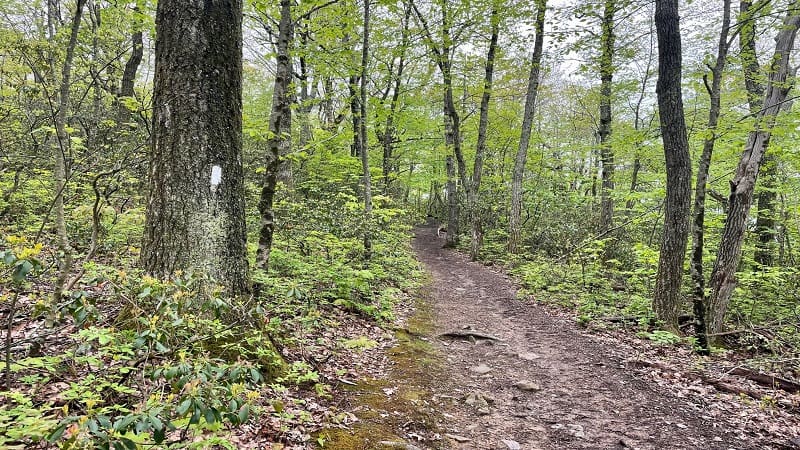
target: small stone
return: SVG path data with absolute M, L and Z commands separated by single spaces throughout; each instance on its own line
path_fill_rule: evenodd
M 584 439 L 585 435 L 583 426 L 576 424 L 568 424 L 567 427 L 567 432 L 571 435 L 577 438 Z
M 537 354 L 530 352 L 522 352 L 518 354 L 518 358 L 528 361 L 533 361 L 540 358 L 541 357 Z
M 504 439 L 500 441 L 503 442 L 509 450 L 521 450 L 521 447 L 519 443 L 513 440 L 508 439 Z
M 514 387 L 524 391 L 535 392 L 541 391 L 542 387 L 537 383 L 525 380 L 521 380 L 514 384 Z
M 489 415 L 492 413 L 488 407 L 484 407 L 482 408 L 478 408 L 477 413 L 482 416 Z
M 471 439 L 469 438 L 453 434 L 445 434 L 445 436 L 459 443 L 463 443 L 471 441 Z
M 480 375 L 484 375 L 492 371 L 493 369 L 485 364 L 481 364 L 481 365 L 473 367 L 470 370 Z

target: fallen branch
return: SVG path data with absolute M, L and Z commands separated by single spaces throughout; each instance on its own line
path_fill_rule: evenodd
M 453 331 L 447 332 L 437 335 L 437 338 L 447 337 L 465 339 L 471 338 L 478 339 L 483 339 L 497 341 L 501 341 L 503 340 L 495 336 L 475 331 L 465 330 L 463 331 Z
M 707 374 L 695 371 L 679 371 L 694 381 L 698 379 L 712 386 L 719 391 L 737 395 L 746 395 L 754 399 L 759 400 L 764 396 L 762 394 L 742 386 L 735 385 L 725 380 L 707 375 Z M 660 362 L 658 362 L 636 359 L 638 360 L 629 360 L 625 362 L 634 366 L 654 368 L 666 372 L 678 372 L 678 370 Z
M 787 379 L 761 373 L 751 369 L 737 367 L 728 372 L 729 374 L 740 376 L 766 387 L 783 390 L 792 393 L 796 393 L 800 392 L 800 383 L 795 382 Z

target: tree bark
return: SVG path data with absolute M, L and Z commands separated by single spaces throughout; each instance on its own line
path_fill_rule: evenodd
M 790 3 L 786 18 L 776 38 L 775 53 L 770 67 L 769 78 L 765 91 L 763 106 L 756 119 L 755 130 L 750 133 L 734 177 L 730 182 L 730 191 L 728 203 L 728 213 L 716 259 L 710 279 L 711 294 L 708 309 L 708 334 L 717 334 L 722 330 L 727 309 L 736 284 L 736 271 L 741 258 L 741 252 L 746 230 L 746 224 L 753 198 L 753 194 L 759 170 L 771 137 L 771 132 L 778 114 L 791 86 L 789 61 L 800 22 L 800 1 L 796 0 Z
M 292 65 L 289 53 L 294 34 L 294 23 L 291 16 L 292 0 L 281 0 L 280 5 L 281 9 L 277 49 L 276 73 L 273 90 L 272 107 L 269 122 L 270 135 L 267 143 L 266 168 L 258 205 L 260 216 L 260 222 L 259 243 L 256 256 L 256 265 L 264 271 L 268 271 L 271 250 L 274 238 L 275 220 L 273 208 L 275 194 L 280 172 L 280 156 L 288 153 L 291 148 L 291 95 L 289 88 L 292 78 Z
M 498 3 L 493 3 L 490 20 L 491 24 L 491 36 L 486 58 L 484 84 L 481 102 L 476 151 L 474 162 L 471 182 L 467 190 L 469 214 L 471 218 L 472 232 L 470 250 L 471 261 L 477 261 L 483 240 L 482 219 L 480 211 L 478 210 L 479 194 L 485 154 L 488 124 L 489 104 L 492 91 L 495 58 L 499 34 L 500 19 L 499 14 L 499 7 Z
M 446 242 L 445 246 L 449 248 L 453 248 L 457 246 L 458 226 L 459 225 L 458 218 L 459 211 L 456 186 L 456 171 L 454 165 L 454 161 L 452 156 L 448 155 L 446 159 L 447 182 L 446 187 L 446 191 L 448 210 L 448 221 L 446 238 Z M 454 225 L 457 228 L 453 229 Z
M 360 110 L 361 112 L 359 91 L 360 81 L 357 75 L 350 75 L 348 81 L 349 107 L 350 105 L 353 134 L 353 141 L 351 145 L 351 157 L 360 157 L 362 153 L 361 143 L 359 134 L 361 126 L 361 121 Z
M 369 58 L 370 4 L 370 0 L 364 0 L 362 48 L 361 57 L 360 90 L 360 115 L 361 119 L 358 134 L 361 151 L 361 159 L 363 172 L 364 194 L 364 210 L 365 218 L 363 243 L 364 251 L 364 260 L 370 260 L 372 252 L 372 246 L 370 229 L 372 220 L 372 207 L 371 178 L 369 164 L 369 158 L 366 121 L 367 121 L 367 80 Z
M 536 110 L 536 100 L 539 84 L 539 78 L 543 48 L 544 26 L 546 7 L 546 0 L 537 0 L 537 13 L 535 25 L 535 34 L 534 50 L 532 54 L 521 134 L 512 175 L 508 247 L 509 253 L 519 253 L 521 231 L 522 183 L 526 164 L 533 120 Z
M 653 62 L 654 49 L 653 30 L 654 24 L 650 21 L 649 46 L 647 61 L 642 79 L 640 85 L 638 98 L 634 108 L 634 129 L 638 133 L 634 144 L 635 148 L 635 154 L 631 178 L 629 193 L 630 197 L 626 203 L 626 209 L 628 214 L 632 213 L 636 199 L 635 195 L 638 189 L 638 179 L 640 171 L 642 167 L 641 156 L 641 149 L 645 139 L 644 134 L 642 131 L 645 125 L 642 115 L 642 108 L 648 89 L 648 83 L 650 79 Z
M 411 0 L 410 3 L 417 19 L 422 26 L 428 46 L 435 55 L 436 63 L 439 68 L 443 78 L 443 103 L 445 138 L 446 146 L 453 149 L 458 171 L 458 179 L 463 189 L 468 189 L 468 183 L 466 169 L 466 165 L 461 146 L 461 138 L 460 117 L 454 103 L 452 72 L 452 62 L 451 57 L 453 49 L 453 43 L 451 35 L 451 18 L 448 9 L 448 1 L 442 1 L 440 5 L 442 10 L 441 46 L 436 44 L 425 16 L 418 9 L 415 2 Z M 456 197 L 458 193 L 457 187 L 454 183 L 453 189 L 454 197 L 453 202 L 448 202 L 451 209 L 448 213 L 448 230 L 447 237 L 448 245 L 457 245 L 459 225 L 458 202 Z
M 761 81 L 762 76 L 756 48 L 755 7 L 750 1 L 741 1 L 740 6 L 740 21 L 741 25 L 739 39 L 740 55 L 750 110 L 751 115 L 757 116 L 763 104 L 764 87 Z M 756 228 L 757 238 L 754 258 L 757 263 L 763 266 L 771 266 L 773 262 L 772 253 L 774 249 L 775 228 L 774 211 L 775 195 L 773 191 L 776 165 L 771 155 L 767 154 L 761 169 L 762 183 L 763 189 L 756 194 L 757 202 L 757 213 Z
M 394 122 L 400 96 L 400 91 L 402 80 L 402 76 L 405 70 L 405 59 L 409 42 L 409 30 L 411 10 L 407 4 L 402 21 L 401 41 L 399 49 L 400 52 L 397 71 L 393 76 L 393 82 L 392 95 L 388 114 L 386 120 L 384 130 L 382 135 L 383 157 L 382 161 L 383 181 L 383 189 L 384 195 L 388 194 L 390 189 L 392 174 L 395 166 L 393 160 L 394 145 L 396 137 L 396 131 Z
M 180 271 L 203 271 L 208 273 L 232 295 L 247 293 L 249 288 L 242 160 L 241 84 L 242 70 L 242 0 L 160 0 L 156 13 L 156 44 L 154 90 L 153 141 L 149 157 L 149 188 L 141 263 L 147 273 L 165 279 Z
M 600 90 L 599 119 L 598 133 L 600 140 L 600 153 L 602 173 L 601 196 L 600 233 L 606 233 L 613 227 L 613 220 L 614 206 L 612 196 L 614 185 L 614 153 L 610 142 L 612 130 L 612 113 L 611 109 L 612 93 L 612 85 L 614 70 L 613 60 L 615 39 L 614 26 L 615 0 L 605 0 L 602 22 L 600 69 L 601 86 Z
M 721 107 L 721 81 L 728 53 L 728 38 L 730 26 L 730 20 L 731 0 L 723 0 L 723 9 L 722 26 L 719 38 L 716 61 L 711 70 L 711 85 L 705 75 L 704 80 L 710 99 L 710 105 L 707 126 L 709 135 L 705 138 L 702 152 L 698 166 L 695 189 L 695 197 L 693 211 L 692 242 L 690 269 L 693 285 L 693 309 L 695 320 L 695 333 L 700 353 L 705 354 L 709 353 L 706 331 L 706 313 L 705 280 L 703 266 L 705 204 L 708 175 L 717 135 L 717 128 Z
M 659 60 L 659 72 L 657 84 L 657 92 L 660 121 L 666 164 L 667 178 L 665 208 L 665 218 L 653 304 L 655 315 L 668 330 L 678 332 L 678 315 L 681 304 L 680 291 L 684 268 L 684 261 L 688 237 L 691 193 L 690 189 L 691 175 L 691 165 L 681 91 L 681 39 L 679 25 L 678 0 L 656 0 L 655 20 L 658 38 Z
M 54 285 L 53 296 L 54 305 L 60 301 L 73 264 L 74 255 L 67 232 L 64 205 L 64 194 L 68 178 L 68 158 L 70 154 L 70 137 L 67 131 L 67 115 L 71 106 L 70 89 L 73 61 L 79 33 L 82 15 L 86 0 L 78 0 L 71 23 L 70 35 L 61 72 L 58 95 L 58 109 L 54 117 L 57 142 L 54 149 L 54 183 L 55 197 L 53 203 L 53 207 L 55 214 L 55 225 L 58 242 L 57 247 L 63 255 L 58 262 L 58 275 Z M 48 17 L 53 17 L 55 11 L 48 11 Z M 55 6 L 52 2 L 47 2 L 50 9 Z M 49 37 L 53 40 L 55 36 L 54 31 Z

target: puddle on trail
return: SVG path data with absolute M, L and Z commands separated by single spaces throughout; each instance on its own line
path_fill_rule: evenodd
M 366 450 L 400 448 L 416 448 L 437 449 L 446 448 L 444 442 L 438 439 L 437 422 L 440 414 L 432 397 L 431 386 L 440 377 L 436 351 L 431 343 L 424 336 L 429 335 L 433 328 L 432 308 L 426 300 L 429 296 L 423 291 L 416 303 L 416 311 L 407 321 L 405 329 L 395 331 L 397 345 L 387 352 L 392 363 L 386 379 L 361 379 L 356 385 L 345 387 L 347 401 L 359 420 L 348 429 L 329 428 L 321 431 L 315 436 L 324 442 L 323 448 L 342 450 Z

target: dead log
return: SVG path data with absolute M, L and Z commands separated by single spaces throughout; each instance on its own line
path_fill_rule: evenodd
M 700 380 L 707 384 L 712 386 L 719 391 L 736 395 L 745 395 L 759 401 L 764 395 L 746 387 L 733 384 L 726 380 L 710 376 L 704 373 L 696 371 L 684 371 L 679 371 L 688 378 L 695 380 Z M 648 367 L 657 369 L 666 372 L 679 372 L 674 368 L 670 367 L 665 364 L 660 362 L 636 359 L 625 361 L 635 367 Z
M 766 374 L 747 368 L 738 367 L 729 371 L 730 374 L 740 376 L 757 383 L 763 386 L 775 389 L 780 389 L 793 394 L 800 392 L 800 383 L 799 383 L 783 378 Z

